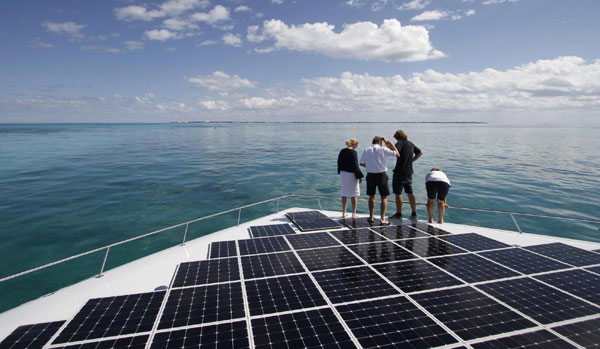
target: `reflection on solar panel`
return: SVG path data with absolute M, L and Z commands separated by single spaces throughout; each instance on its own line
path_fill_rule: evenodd
M 429 237 L 431 238 L 413 239 L 409 239 L 394 241 L 408 250 L 422 257 L 442 256 L 447 255 L 467 252 L 467 251 L 446 242 L 443 237 L 439 238 Z
M 353 230 L 332 231 L 331 233 L 344 244 L 356 244 L 361 243 L 381 241 L 385 241 L 385 238 L 369 229 L 351 229 Z
M 571 246 L 561 243 L 552 243 L 548 244 L 525 247 L 527 249 L 558 260 L 565 263 L 576 266 L 583 266 L 600 264 L 600 255 L 596 253 Z
M 211 243 L 210 248 L 210 259 L 217 258 L 230 257 L 237 256 L 237 249 L 235 241 L 220 241 Z
M 281 236 L 276 236 L 272 237 L 253 239 L 239 240 L 238 243 L 239 243 L 240 253 L 242 256 L 246 255 L 255 254 L 277 252 L 291 250 L 285 239 Z
M 330 248 L 323 248 L 311 250 L 302 250 L 297 252 L 308 269 L 312 271 L 359 265 L 363 263 L 344 247 L 334 247 Z
M 522 317 L 515 312 L 488 297 L 471 287 L 465 287 L 449 289 L 417 294 L 410 296 L 414 299 L 459 336 L 465 340 L 469 340 L 512 331 L 519 330 L 535 326 L 534 323 Z
M 568 271 L 540 275 L 534 277 L 537 279 L 552 285 L 560 289 L 585 299 L 594 303 L 600 306 L 600 275 L 595 274 L 582 270 L 572 270 Z
M 501 242 L 491 239 L 475 233 L 468 233 L 466 234 L 453 234 L 443 238 L 453 244 L 470 251 L 479 251 L 504 248 L 511 246 Z
M 587 270 L 595 273 L 600 274 L 600 266 L 595 267 L 585 268 Z
M 52 322 L 28 325 L 20 326 L 1 342 L 0 343 L 0 348 L 12 349 L 13 348 L 41 348 L 46 344 L 65 322 L 66 321 L 58 321 L 56 322 Z
M 251 316 L 281 312 L 304 308 L 308 308 L 326 305 L 326 302 L 309 276 L 305 274 L 273 278 L 246 281 L 246 289 Z
M 390 226 L 386 227 L 374 228 L 374 230 L 389 239 L 394 240 L 408 239 L 425 237 L 429 237 L 430 235 L 421 231 L 419 231 L 412 227 L 407 225 L 402 225 L 400 226 Z
M 285 214 L 288 218 L 292 220 L 299 219 L 314 219 L 323 218 L 327 218 L 329 217 L 319 211 L 299 211 L 297 212 L 289 212 Z
M 367 217 L 362 217 L 364 218 L 359 218 L 353 219 L 349 218 L 340 220 L 341 223 L 350 228 L 364 228 L 381 226 L 381 220 L 375 217 L 373 222 L 369 222 Z
M 594 307 L 587 303 L 532 279 L 526 278 L 515 279 L 484 284 L 475 286 L 479 289 L 498 299 L 519 311 L 544 324 L 562 321 L 595 314 L 600 312 L 600 308 Z
M 338 306 L 336 308 L 362 346 L 366 348 L 384 347 L 388 346 L 418 348 L 436 347 L 454 343 L 458 341 L 403 296 Z
M 242 257 L 242 267 L 245 279 L 249 279 L 272 276 L 286 274 L 291 274 L 304 272 L 304 269 L 296 256 L 291 252 L 285 252 L 281 253 L 265 254 Z
M 600 343 L 600 318 L 578 322 L 552 328 L 557 332 L 582 346 L 586 348 L 598 347 Z
M 235 319 L 245 317 L 244 305 L 241 285 L 239 281 L 234 283 L 230 283 L 179 289 L 172 290 L 169 296 L 159 323 L 159 329 L 178 327 Z
M 473 348 L 478 349 L 511 348 L 509 349 L 543 348 L 545 349 L 576 348 L 572 345 L 548 331 L 544 330 L 541 330 L 533 332 L 495 339 L 479 343 L 471 344 Z
M 166 292 L 157 292 L 93 299 L 89 300 L 60 333 L 53 344 L 87 340 L 97 338 L 145 332 L 151 330 L 155 321 Z
M 388 279 L 391 281 L 403 291 L 407 293 L 418 291 L 441 288 L 449 286 L 460 285 L 462 282 L 437 268 L 425 261 L 421 260 L 410 260 L 401 262 L 376 265 L 375 268 Z
M 151 348 L 213 348 L 219 347 L 228 348 L 249 348 L 249 342 L 246 321 L 239 321 L 235 322 L 231 322 L 192 328 L 169 332 L 160 332 L 155 335 L 152 343 Z
M 417 222 L 419 223 L 414 223 L 409 226 L 411 226 L 415 228 L 425 232 L 431 235 L 438 236 L 443 235 L 447 235 L 452 234 L 447 231 L 437 227 L 432 226 L 428 224 L 421 222 Z
M 311 248 L 332 246 L 339 245 L 339 242 L 332 237 L 328 234 L 323 232 L 323 233 L 297 234 L 298 235 L 288 236 L 287 239 L 293 247 L 295 249 L 306 249 Z
M 340 228 L 340 225 L 331 219 L 327 218 L 321 218 L 317 219 L 295 219 L 294 222 L 298 227 L 302 231 L 311 231 L 318 230 L 331 229 Z
M 515 272 L 475 255 L 471 254 L 467 254 L 463 255 L 451 256 L 427 259 L 430 262 L 447 271 L 453 275 L 467 282 L 475 282 L 491 280 L 516 276 L 520 275 Z
M 180 264 L 173 282 L 173 287 L 180 287 L 196 285 L 201 285 L 221 282 L 234 281 L 240 279 L 238 262 L 237 258 L 226 258 L 220 259 L 208 260 L 184 263 Z
M 148 335 L 139 335 L 141 336 L 136 336 L 93 342 L 87 342 L 83 344 L 71 345 L 59 347 L 52 347 L 54 348 L 75 349 L 116 348 L 141 349 L 145 348 L 148 341 L 149 337 Z
M 390 295 L 400 294 L 382 278 L 369 268 L 370 267 L 361 267 L 332 270 L 313 274 L 318 283 L 332 303 L 336 303 L 347 302 L 366 299 Z
M 294 229 L 288 224 L 277 224 L 275 225 L 257 226 L 253 226 L 249 228 L 250 232 L 252 238 L 272 236 L 292 234 L 296 233 Z
M 558 262 L 548 258 L 528 251 L 520 248 L 511 248 L 494 251 L 490 251 L 481 253 L 479 254 L 496 262 L 525 274 L 530 274 L 568 268 L 571 267 L 563 263 Z
M 370 264 L 413 259 L 417 258 L 417 256 L 391 242 L 380 242 L 374 243 L 351 245 L 348 247 L 351 249 Z

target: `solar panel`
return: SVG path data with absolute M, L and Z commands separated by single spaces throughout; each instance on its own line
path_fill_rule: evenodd
M 319 230 L 340 228 L 339 224 L 331 219 L 327 218 L 312 218 L 310 219 L 295 219 L 294 222 L 298 227 L 302 231 L 312 231 Z
M 540 322 L 546 324 L 597 314 L 600 309 L 556 289 L 529 278 L 522 278 L 477 285 L 476 287 L 481 290 L 519 311 Z
M 315 309 L 317 310 L 295 312 L 290 314 L 270 316 L 251 320 L 255 347 L 258 348 L 293 348 L 316 347 L 341 348 L 354 348 L 356 347 L 346 331 L 338 319 L 330 308 Z
M 411 226 L 415 228 L 425 232 L 431 235 L 435 236 L 448 235 L 452 233 L 437 227 L 432 226 L 428 224 L 421 222 L 417 222 L 419 223 L 414 223 L 409 226 Z
M 397 295 L 399 292 L 368 267 L 345 268 L 315 273 L 313 275 L 329 299 L 333 303 L 340 303 L 379 297 L 389 295 Z
M 324 232 L 320 233 L 300 234 L 286 237 L 289 242 L 296 250 L 303 249 L 332 246 L 339 245 L 339 242 L 332 237 L 328 234 Z
M 172 287 L 180 287 L 196 285 L 200 285 L 223 282 L 239 280 L 240 278 L 238 260 L 237 258 L 224 258 L 222 259 L 218 259 L 181 263 L 176 273 Z
M 344 244 L 354 244 L 372 242 L 381 241 L 385 241 L 385 238 L 369 229 L 354 229 L 350 230 L 335 231 L 329 232 L 333 235 L 338 239 Z
M 336 308 L 363 348 L 396 347 L 419 348 L 435 347 L 457 343 L 456 339 L 404 297 L 395 297 L 383 299 L 337 306 Z
M 237 252 L 236 241 L 220 241 L 211 243 L 210 248 L 210 259 L 216 258 L 220 258 L 237 256 Z
M 600 249 L 597 249 L 595 250 L 592 251 L 600 254 Z
M 297 252 L 308 269 L 312 271 L 317 270 L 331 269 L 335 268 L 344 267 L 364 264 L 360 260 L 344 247 L 333 247 L 329 248 L 322 248 L 310 250 L 302 250 Z
M 539 245 L 524 247 L 527 249 L 558 260 L 565 263 L 576 266 L 583 266 L 600 264 L 600 255 L 591 251 L 585 250 L 561 243 L 552 243 L 550 244 Z
M 431 238 L 397 240 L 395 242 L 419 256 L 426 257 L 441 256 L 468 252 L 468 251 L 448 243 L 441 238 L 429 237 Z
M 12 349 L 13 348 L 42 348 L 54 335 L 66 321 L 57 321 L 55 322 L 51 322 L 27 325 L 20 326 L 16 329 L 0 343 L 0 348 Z
M 476 349 L 492 349 L 496 348 L 501 349 L 527 349 L 540 348 L 549 349 L 576 348 L 576 347 L 550 332 L 546 330 L 538 330 L 538 331 L 521 334 L 495 339 L 473 344 L 470 345 Z
M 151 348 L 218 348 L 249 348 L 249 341 L 246 320 L 243 321 L 229 322 L 184 329 L 170 332 L 159 332 L 155 334 Z
M 480 253 L 480 255 L 490 259 L 496 262 L 525 274 L 530 274 L 562 269 L 569 268 L 571 267 L 565 264 L 548 258 L 528 251 L 520 248 L 508 248 L 510 249 L 505 249 Z
M 349 219 L 344 219 L 340 220 L 341 223 L 350 228 L 365 228 L 381 226 L 381 220 L 378 218 L 374 218 L 374 222 L 369 222 L 367 217 L 361 217 L 363 218 Z
M 277 253 L 248 256 L 242 257 L 242 268 L 245 279 L 249 279 L 265 277 L 286 274 L 300 273 L 305 271 L 297 257 L 291 252 L 284 252 L 282 253 Z
M 159 329 L 187 326 L 235 319 L 245 317 L 244 305 L 241 284 L 240 282 L 229 283 L 178 289 L 173 289 L 170 293 L 158 326 Z
M 149 335 L 139 335 L 141 336 L 136 336 L 114 339 L 92 342 L 88 342 L 81 344 L 76 344 L 58 347 L 53 347 L 53 348 L 76 349 L 93 349 L 116 348 L 120 348 L 137 349 L 141 349 L 145 348 L 149 338 Z
M 600 343 L 600 318 L 588 320 L 564 325 L 552 328 L 557 332 L 578 344 L 586 348 L 598 347 Z
M 403 225 L 399 226 L 390 226 L 386 227 L 374 228 L 375 231 L 389 239 L 394 240 L 408 239 L 425 237 L 429 237 L 430 235 L 407 225 Z
M 407 293 L 458 285 L 462 284 L 462 282 L 450 275 L 440 270 L 424 260 L 411 260 L 401 262 L 376 265 L 375 268 L 388 279 L 391 281 L 403 291 Z
M 89 300 L 60 333 L 53 344 L 80 341 L 92 339 L 151 331 L 154 324 L 166 292 L 155 292 L 94 299 Z
M 443 238 L 449 242 L 462 248 L 471 251 L 479 251 L 488 250 L 511 247 L 511 246 L 475 233 L 469 233 L 465 234 L 452 234 L 447 236 Z
M 595 267 L 585 268 L 587 270 L 595 273 L 600 274 L 600 266 Z
M 527 328 L 534 327 L 534 323 L 520 316 L 520 315 L 471 287 L 467 286 L 459 288 L 446 289 L 411 295 L 411 297 L 415 300 L 464 340 L 469 340 Z
M 304 308 L 308 308 L 326 305 L 327 304 L 312 280 L 307 274 L 302 274 L 264 279 L 258 279 L 245 282 L 248 301 L 251 316 L 282 312 Z
M 291 250 L 285 239 L 281 236 L 274 236 L 276 237 L 271 237 L 251 239 L 242 240 L 238 240 L 240 251 L 241 256 L 247 255 L 285 251 Z
M 316 218 L 314 219 L 323 218 L 327 218 L 329 217 L 319 211 L 313 211 L 315 210 L 311 211 L 307 211 L 289 212 L 285 214 L 286 216 L 292 220 L 299 219 L 311 219 Z
M 370 264 L 403 260 L 419 258 L 417 256 L 409 252 L 403 248 L 389 241 L 387 242 L 370 243 L 366 244 L 350 245 L 349 248 L 351 249 Z
M 599 275 L 582 270 L 571 270 L 569 271 L 559 272 L 535 276 L 535 278 L 570 293 L 585 299 L 594 303 L 600 306 L 600 275 Z
M 295 234 L 295 230 L 288 224 L 275 224 L 277 225 L 256 226 L 252 226 L 249 228 L 250 232 L 252 238 L 272 236 L 282 235 Z
M 518 276 L 519 274 L 499 265 L 472 254 L 441 257 L 428 259 L 428 261 L 447 271 L 453 275 L 467 282 L 475 282 L 506 278 L 509 277 Z

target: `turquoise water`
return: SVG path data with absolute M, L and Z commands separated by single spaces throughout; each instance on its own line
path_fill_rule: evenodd
M 338 196 L 337 155 L 348 137 L 359 138 L 358 156 L 376 134 L 391 138 L 396 128 L 403 128 L 425 154 L 415 165 L 414 185 L 417 201 L 425 201 L 424 174 L 432 167 L 443 167 L 453 184 L 448 198 L 450 205 L 591 218 L 595 218 L 600 209 L 597 198 L 600 181 L 600 139 L 597 128 L 514 127 L 487 125 L 429 124 L 126 124 L 122 125 L 0 125 L 0 278 L 12 274 L 130 237 L 212 213 L 293 192 Z M 101 252 L 48 270 L 0 284 L 1 311 L 98 272 L 104 254 Z M 543 219 L 518 218 L 524 231 L 600 242 L 599 225 Z M 107 264 L 109 268 L 180 242 L 184 231 L 177 230 L 111 250 Z M 446 221 L 515 230 L 509 216 L 475 213 L 449 209 Z M 191 238 L 234 224 L 238 217 L 236 213 L 189 227 Z M 275 204 L 270 204 L 243 211 L 242 219 L 247 220 L 275 211 Z M 293 199 L 281 203 L 281 208 L 293 206 L 318 207 L 315 199 Z M 338 198 L 320 201 L 326 209 L 339 209 Z M 360 210 L 366 212 L 366 202 L 360 202 Z M 419 212 L 422 219 L 427 214 L 421 206 Z

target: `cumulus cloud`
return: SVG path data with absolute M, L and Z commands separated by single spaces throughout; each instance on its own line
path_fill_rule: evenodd
M 232 76 L 226 73 L 219 71 L 215 71 L 212 75 L 191 77 L 192 78 L 187 78 L 188 81 L 202 88 L 212 91 L 227 93 L 233 90 L 236 90 L 248 88 L 253 88 L 257 86 L 256 82 L 241 78 L 237 75 Z
M 195 29 L 199 27 L 196 24 L 189 21 L 177 18 L 170 18 L 163 21 L 163 25 L 168 29 L 176 31 L 180 31 L 184 30 Z
M 202 101 L 197 101 L 197 103 L 200 109 L 204 110 L 213 111 L 224 111 L 230 109 L 230 107 L 227 102 L 223 101 L 211 100 L 200 100 Z
M 108 46 L 96 45 L 85 45 L 81 47 L 81 50 L 86 51 L 106 52 L 109 53 L 117 53 L 121 51 L 119 48 L 112 47 Z
M 127 49 L 132 51 L 136 50 L 140 50 L 143 49 L 144 45 L 144 43 L 140 41 L 130 40 L 132 41 L 126 41 L 125 44 Z
M 277 4 L 282 4 L 285 2 L 282 0 L 272 0 L 272 3 Z
M 253 10 L 249 7 L 244 5 L 243 5 L 236 7 L 234 10 L 234 12 L 249 12 Z
M 425 8 L 431 2 L 428 0 L 411 0 L 413 1 L 406 2 L 401 4 L 398 8 L 398 9 L 403 10 L 420 10 Z
M 201 7 L 202 8 L 208 6 L 209 2 L 208 0 L 169 0 L 159 5 L 153 9 L 149 9 L 145 7 L 137 5 L 132 5 L 120 8 L 115 8 L 115 14 L 118 19 L 128 21 L 138 20 L 149 21 L 158 18 L 169 16 L 177 16 L 195 8 Z
M 70 21 L 61 23 L 49 22 L 48 21 L 41 24 L 49 31 L 57 34 L 69 36 L 72 40 L 78 40 L 84 38 L 85 36 L 82 31 L 87 25 L 78 24 Z
M 176 33 L 166 29 L 156 29 L 154 30 L 145 31 L 144 35 L 147 39 L 152 40 L 165 41 L 171 39 L 177 39 L 181 37 Z
M 229 11 L 225 6 L 217 5 L 211 10 L 207 13 L 200 12 L 193 14 L 190 18 L 195 21 L 205 22 L 209 24 L 213 24 L 221 21 L 225 21 L 230 19 L 230 15 Z
M 402 26 L 397 19 L 386 19 L 380 27 L 371 22 L 361 22 L 345 25 L 340 33 L 334 32 L 334 26 L 327 23 L 308 23 L 298 26 L 290 26 L 279 20 L 273 20 L 263 21 L 262 32 L 258 26 L 249 26 L 247 37 L 248 41 L 258 43 L 267 40 L 275 40 L 274 46 L 257 49 L 257 52 L 267 52 L 278 49 L 286 49 L 295 51 L 314 52 L 337 58 L 344 58 L 366 60 L 399 61 L 419 61 L 428 59 L 444 57 L 442 52 L 434 49 L 430 43 L 428 30 L 422 26 Z
M 50 43 L 44 42 L 38 37 L 35 38 L 35 39 L 28 42 L 29 46 L 35 48 L 51 48 L 54 46 Z
M 201 47 L 204 46 L 208 46 L 217 44 L 217 42 L 213 40 L 205 40 L 199 44 L 197 45 Z
M 517 2 L 520 0 L 487 0 L 483 2 L 483 5 L 489 5 L 502 3 L 507 2 Z
M 222 41 L 223 39 L 224 44 L 231 46 L 238 47 L 242 45 L 242 41 L 239 35 L 234 34 L 230 33 L 226 33 L 226 34 L 222 36 Z
M 429 11 L 425 11 L 422 13 L 412 18 L 411 21 L 433 21 L 442 19 L 448 16 L 450 14 L 449 13 L 445 11 L 436 10 L 433 10 Z

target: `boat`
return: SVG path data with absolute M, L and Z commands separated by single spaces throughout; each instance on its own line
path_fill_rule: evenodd
M 322 209 L 320 196 L 291 194 L 217 213 L 145 234 L 4 278 L 0 282 L 38 272 L 44 268 L 105 250 L 103 262 L 97 275 L 0 314 L 0 348 L 160 348 L 205 347 L 261 348 L 272 347 L 337 347 L 341 348 L 402 347 L 480 348 L 499 347 L 590 347 L 598 345 L 600 336 L 600 243 L 523 232 L 514 216 L 531 214 L 497 211 L 512 216 L 516 230 L 502 230 L 462 224 L 430 224 L 416 220 L 392 220 L 390 227 L 368 222 L 364 214 L 355 219 L 341 217 L 340 212 Z M 184 227 L 185 231 L 180 244 L 109 270 L 103 270 L 112 247 Z M 188 228 L 191 224 L 238 211 L 238 220 L 231 227 L 188 241 Z M 275 213 L 241 223 L 242 212 L 250 207 L 276 203 Z M 280 202 L 296 197 L 315 199 L 319 207 L 305 206 L 279 209 Z M 550 219 L 575 219 L 566 217 L 545 216 Z

